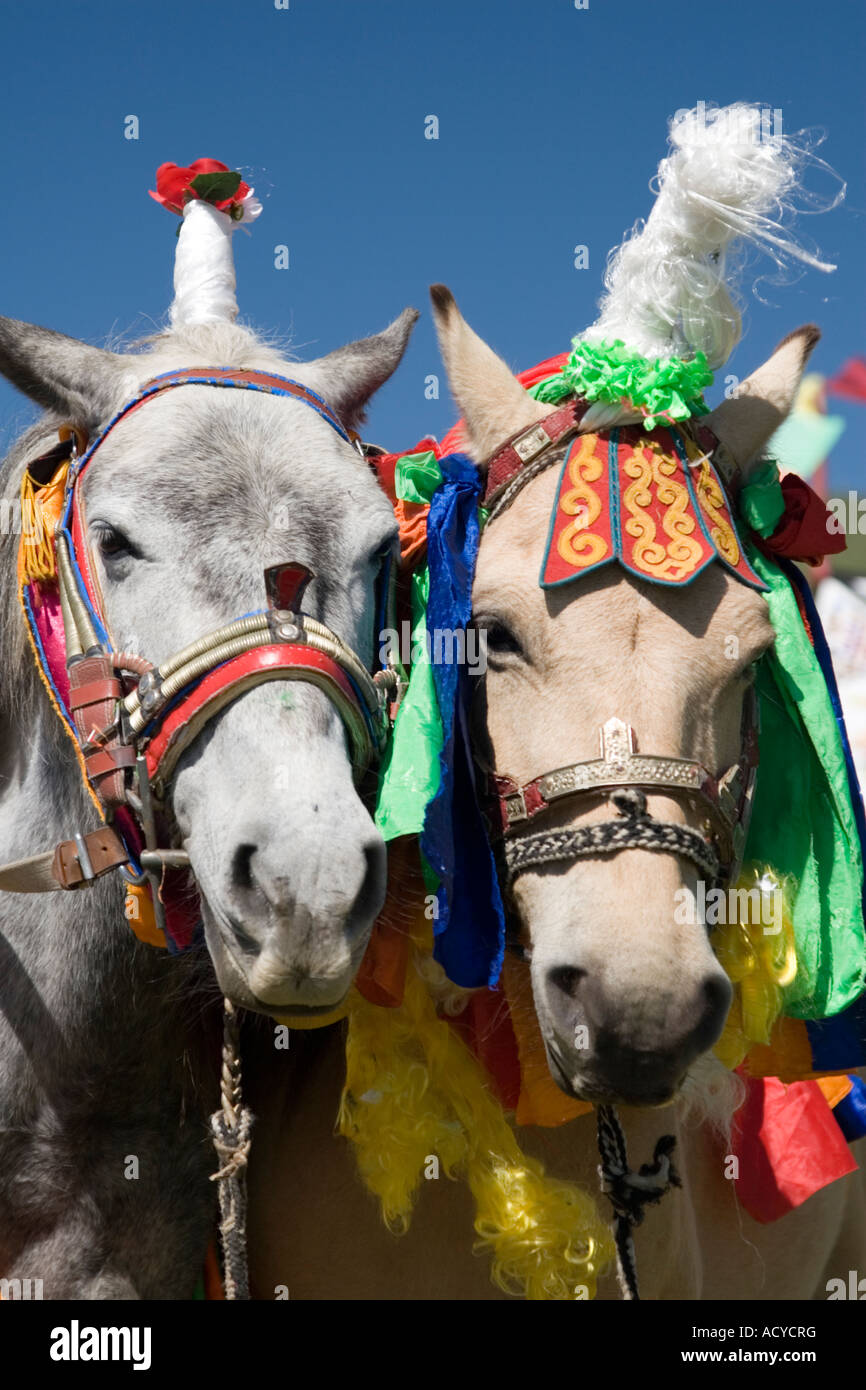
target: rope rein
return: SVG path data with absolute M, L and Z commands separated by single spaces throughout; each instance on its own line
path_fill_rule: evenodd
M 252 1112 L 244 1105 L 242 1097 L 238 1015 L 230 999 L 224 998 L 224 1009 L 220 1107 L 210 1118 L 214 1146 L 220 1163 L 218 1171 L 210 1176 L 210 1181 L 217 1181 L 220 1213 L 220 1237 L 223 1255 L 225 1295 L 227 1300 L 250 1300 L 246 1230 L 247 1201 L 246 1180 L 248 1160 L 251 1146 Z
M 627 1301 L 640 1301 L 633 1236 L 633 1229 L 643 1221 L 645 1206 L 657 1204 L 672 1186 L 683 1186 L 671 1160 L 677 1139 L 672 1135 L 663 1135 L 656 1143 L 651 1163 L 642 1165 L 636 1173 L 628 1167 L 626 1142 L 615 1106 L 601 1104 L 597 1111 L 597 1136 L 601 1163 L 598 1169 L 602 1190 L 609 1199 L 614 1211 L 614 1234 L 617 1257 L 617 1275 L 622 1298 Z

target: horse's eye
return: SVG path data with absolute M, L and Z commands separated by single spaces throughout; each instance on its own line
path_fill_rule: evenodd
M 518 654 L 522 651 L 519 641 L 505 622 L 500 619 L 491 619 L 479 621 L 477 625 L 483 634 L 488 653 L 493 655 Z
M 93 531 L 95 541 L 102 556 L 106 558 L 117 558 L 123 556 L 137 557 L 140 553 L 126 535 L 120 530 L 112 525 L 100 523 L 94 526 Z

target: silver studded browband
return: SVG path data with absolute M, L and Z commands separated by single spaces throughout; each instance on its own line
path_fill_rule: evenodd
M 610 854 L 629 847 L 680 853 L 691 859 L 710 878 L 733 875 L 741 861 L 749 817 L 757 757 L 756 733 L 757 705 L 753 690 L 744 701 L 741 759 L 716 780 L 698 761 L 638 754 L 633 728 L 618 718 L 609 719 L 600 731 L 600 759 L 570 764 L 544 774 L 521 786 L 511 779 L 493 774 L 492 780 L 499 807 L 505 859 L 511 878 L 531 865 L 597 854 Z M 528 835 L 520 829 L 564 797 L 609 792 L 623 820 Z M 703 833 L 656 819 L 646 813 L 645 792 L 666 792 L 693 800 L 705 814 Z

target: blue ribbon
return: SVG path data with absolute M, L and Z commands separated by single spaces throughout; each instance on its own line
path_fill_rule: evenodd
M 427 526 L 427 554 L 429 573 L 427 632 L 431 647 L 431 667 L 444 735 L 439 789 L 427 807 L 420 843 L 425 860 L 439 878 L 434 927 L 434 956 L 454 983 L 466 989 L 497 984 L 505 950 L 505 921 L 495 864 L 477 794 L 471 748 L 469 712 L 474 686 L 465 661 L 465 635 L 471 616 L 471 593 L 480 536 L 478 505 L 483 480 L 478 469 L 464 454 L 450 454 L 438 460 L 444 480 L 432 497 Z M 443 641 L 443 634 L 463 633 L 463 642 Z
M 833 1113 L 847 1142 L 851 1143 L 866 1135 L 866 1082 L 856 1076 L 851 1076 L 852 1088 L 848 1095 L 834 1107 Z

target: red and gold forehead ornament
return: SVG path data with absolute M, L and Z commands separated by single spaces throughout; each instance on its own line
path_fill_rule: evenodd
M 602 435 L 586 434 L 572 440 L 561 472 L 540 579 L 542 588 L 560 586 L 614 561 L 638 578 L 666 585 L 690 584 L 713 560 L 719 560 L 744 582 L 761 591 L 766 588 L 747 560 L 722 483 L 709 458 L 690 437 L 675 430 L 657 429 L 650 436 L 640 427 L 628 427 Z

